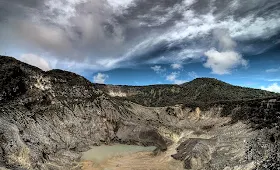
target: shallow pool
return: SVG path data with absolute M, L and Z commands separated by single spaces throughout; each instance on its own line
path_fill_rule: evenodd
M 97 162 L 101 162 L 111 157 L 117 156 L 119 155 L 123 155 L 140 152 L 151 152 L 157 148 L 152 146 L 151 147 L 147 147 L 132 145 L 116 144 L 114 145 L 109 145 L 93 146 L 90 150 L 83 153 L 81 159 L 81 160 L 85 160 Z

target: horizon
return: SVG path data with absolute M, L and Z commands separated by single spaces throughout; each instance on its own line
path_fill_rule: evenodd
M 55 0 L 21 0 L 0 2 L 0 8 L 2 12 L 0 18 L 0 41 L 5 43 L 0 44 L 0 53 L 13 57 L 43 70 L 60 69 L 76 73 L 95 83 L 118 85 L 124 85 L 141 86 L 163 84 L 181 84 L 200 77 L 215 78 L 233 85 L 276 92 L 280 92 L 280 6 L 277 0 L 265 1 L 258 1 L 248 0 L 244 1 L 236 0 L 227 2 L 220 0 L 205 2 L 201 0 L 162 0 L 158 1 L 136 0 L 117 1 L 111 0 L 75 0 L 71 1 Z
M 200 79 L 211 79 L 228 84 L 234 86 L 236 86 L 244 88 L 249 88 L 253 89 L 262 90 L 268 91 L 264 89 L 256 88 L 249 87 L 243 86 L 232 84 L 228 82 L 220 80 L 214 77 L 197 77 L 190 80 L 182 83 L 180 84 L 171 84 L 173 83 L 165 84 L 156 84 L 138 85 L 120 84 L 114 84 L 102 83 L 98 83 L 94 82 L 87 78 L 82 75 L 81 75 L 77 73 L 65 70 L 59 69 L 53 69 L 45 71 L 38 67 L 19 60 L 14 57 L 10 56 L 2 55 L 0 55 L 0 57 L 8 57 L 14 59 L 15 59 L 20 62 L 22 62 L 28 65 L 33 66 L 39 69 L 44 72 L 48 72 L 56 70 L 58 70 L 73 73 L 77 74 L 77 75 L 82 77 L 94 84 L 100 85 L 117 86 L 123 86 L 138 87 L 155 86 L 170 86 L 175 85 L 180 86 L 193 81 Z M 276 92 L 274 93 L 279 93 L 280 95 L 280 92 Z M 275 92 L 273 91 L 269 91 L 270 92 Z

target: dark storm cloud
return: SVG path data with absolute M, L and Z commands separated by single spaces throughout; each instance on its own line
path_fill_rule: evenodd
M 25 1 L 19 0 L 10 0 L 12 1 L 1 0 L 0 3 L 0 21 L 2 22 L 6 21 L 11 18 L 15 17 L 17 18 L 26 16 L 26 12 L 27 14 L 29 10 L 35 9 L 40 5 L 40 1 L 38 0 L 29 0 Z
M 116 67 L 125 67 L 131 64 L 156 63 L 166 63 L 177 62 L 200 58 L 209 48 L 219 47 L 213 42 L 215 38 L 213 31 L 221 29 L 227 29 L 227 35 L 223 35 L 237 44 L 236 48 L 242 52 L 252 52 L 257 49 L 260 51 L 272 45 L 280 31 L 280 2 L 276 0 L 161 0 L 68 0 L 0 0 L 0 40 L 8 42 L 1 48 L 7 48 L 11 44 L 16 44 L 20 48 L 25 48 L 29 50 L 46 52 L 60 60 L 70 60 L 82 63 L 84 61 L 102 69 L 110 69 Z M 257 45 L 256 41 L 267 41 L 267 46 Z
M 210 39 L 212 35 L 212 31 L 218 28 L 222 28 L 229 29 L 230 35 L 237 41 L 241 42 L 245 45 L 254 47 L 245 49 L 250 52 L 262 51 L 267 46 L 271 45 L 271 39 L 279 33 L 279 26 L 274 25 L 280 23 L 279 19 L 276 18 L 280 16 L 279 2 L 275 1 L 250 1 L 252 0 L 243 1 L 215 0 L 217 1 L 200 0 L 191 2 L 192 1 L 177 2 L 174 1 L 165 6 L 163 2 L 159 2 L 158 4 L 148 1 L 137 1 L 133 7 L 126 11 L 125 16 L 131 16 L 129 17 L 124 17 L 126 22 L 123 24 L 132 23 L 138 20 L 139 26 L 135 29 L 128 31 L 134 33 L 130 35 L 137 35 L 137 32 L 132 32 L 139 29 L 149 35 L 153 35 L 150 42 L 147 41 L 147 36 L 145 39 L 147 46 L 141 44 L 139 50 L 134 50 L 134 54 L 138 54 L 138 51 L 144 54 L 132 56 L 135 63 L 139 57 L 139 61 L 149 61 L 147 59 L 160 57 L 168 53 L 174 54 L 172 49 L 176 49 L 179 55 L 185 49 L 191 53 L 183 58 L 192 58 L 192 50 L 195 52 L 201 48 L 211 48 L 212 43 Z M 262 44 L 253 44 L 257 41 L 267 41 L 269 38 L 270 44 L 266 44 L 264 48 Z M 188 44 L 191 42 L 196 42 L 197 46 Z M 161 11 L 165 11 L 165 14 L 157 14 Z M 189 3 L 189 5 L 181 5 L 185 2 Z M 176 52 L 175 55 L 169 55 L 172 57 L 176 56 Z M 158 34 L 152 34 L 158 31 Z M 152 42 L 160 41 L 156 43 Z M 168 13 L 171 15 L 166 15 Z

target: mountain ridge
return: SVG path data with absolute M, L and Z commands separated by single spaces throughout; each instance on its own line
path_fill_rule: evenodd
M 198 78 L 180 85 L 171 84 L 159 85 L 139 86 L 117 85 L 96 84 L 91 82 L 82 76 L 75 73 L 70 72 L 57 69 L 51 70 L 45 72 L 36 67 L 32 66 L 10 57 L 0 56 L 0 63 L 2 64 L 2 68 L 8 63 L 13 66 L 17 66 L 27 68 L 32 71 L 39 71 L 45 75 L 53 77 L 59 79 L 65 79 L 65 82 L 71 85 L 80 84 L 84 84 L 88 86 L 92 86 L 104 92 L 112 97 L 120 97 L 123 99 L 131 101 L 142 105 L 149 106 L 160 106 L 180 104 L 185 104 L 189 102 L 204 102 L 209 103 L 218 101 L 231 100 L 242 100 L 262 98 L 279 96 L 280 94 L 275 93 L 262 90 L 245 87 L 237 86 L 232 85 L 214 78 L 205 78 L 207 77 Z M 111 95 L 109 95 L 114 93 L 117 95 Z M 122 94 L 119 96 L 116 94 Z
M 179 85 L 161 85 L 139 86 L 129 86 L 107 85 L 96 84 L 96 86 L 101 89 L 108 94 L 117 94 L 110 96 L 117 97 L 129 100 L 142 105 L 149 106 L 160 106 L 180 104 L 184 104 L 190 102 L 201 102 L 210 103 L 219 101 L 230 100 L 244 100 L 271 97 L 279 96 L 279 94 L 262 90 L 245 87 L 231 85 L 225 82 L 216 79 L 210 78 L 198 78 L 186 83 Z M 117 95 L 119 92 L 120 96 Z
M 158 156 L 168 163 L 171 157 L 184 163 L 186 169 L 218 170 L 228 168 L 241 168 L 255 166 L 257 170 L 263 170 L 269 167 L 274 168 L 280 167 L 280 159 L 276 155 L 276 149 L 280 147 L 280 115 L 280 98 L 278 94 L 264 91 L 232 86 L 226 83 L 211 79 L 197 79 L 182 86 L 177 85 L 137 87 L 125 86 L 115 86 L 94 84 L 83 77 L 73 73 L 60 70 L 54 70 L 45 72 L 37 68 L 11 58 L 0 57 L 0 124 L 0 168 L 26 170 L 61 170 L 73 168 L 78 170 L 82 168 L 79 162 L 82 152 L 87 150 L 94 145 L 122 143 L 158 147 L 154 152 L 157 156 L 150 158 L 152 163 Z M 235 95 L 226 98 L 221 95 L 231 94 Z M 209 104 L 203 109 L 203 104 Z M 259 162 L 256 166 L 253 162 Z M 238 97 L 243 94 L 243 98 Z M 265 154 L 265 159 L 261 156 Z M 250 157 L 249 152 L 253 153 Z

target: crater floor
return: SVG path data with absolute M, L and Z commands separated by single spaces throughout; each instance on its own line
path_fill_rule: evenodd
M 158 155 L 154 155 L 153 150 L 156 148 L 152 147 L 143 147 L 131 145 L 116 145 L 112 146 L 104 146 L 96 147 L 85 153 L 82 158 L 82 169 L 85 170 L 172 170 L 183 170 L 183 163 L 179 161 L 174 160 L 171 156 L 172 154 L 176 153 L 176 145 L 172 145 L 167 151 Z

